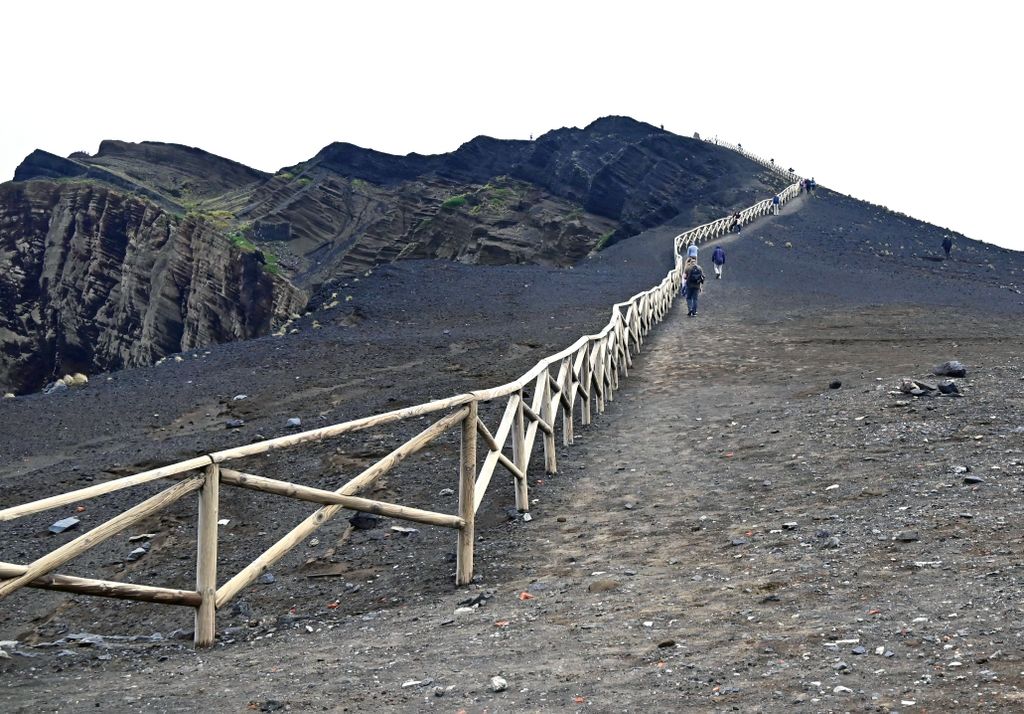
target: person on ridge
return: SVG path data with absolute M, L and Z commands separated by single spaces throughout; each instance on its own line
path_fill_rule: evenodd
M 781 201 L 780 196 L 777 194 L 772 197 L 772 204 L 773 214 L 777 216 L 779 213 Z
M 946 235 L 943 240 L 942 245 L 943 251 L 944 249 L 946 259 L 950 258 L 951 249 L 953 244 L 952 238 L 950 235 Z
M 699 265 L 695 263 L 690 269 L 686 275 L 685 283 L 686 297 L 688 308 L 688 316 L 696 317 L 698 308 L 698 297 L 704 282 L 704 277 L 703 272 Z
M 720 246 L 716 246 L 713 252 L 712 257 L 713 267 L 716 279 L 722 279 L 722 273 L 725 260 L 725 250 Z

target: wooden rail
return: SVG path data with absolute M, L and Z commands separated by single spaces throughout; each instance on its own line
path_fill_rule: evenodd
M 181 462 L 17 506 L 0 509 L 0 523 L 167 478 L 184 479 L 27 565 L 0 563 L 0 599 L 25 586 L 85 594 L 187 606 L 195 608 L 195 645 L 200 648 L 215 643 L 215 614 L 260 575 L 344 508 L 458 530 L 456 584 L 464 585 L 472 581 L 475 516 L 499 465 L 513 480 L 516 508 L 523 513 L 529 509 L 528 468 L 538 436 L 542 443 L 545 472 L 557 473 L 556 438 L 560 420 L 562 445 L 572 445 L 577 414 L 581 426 L 590 424 L 594 414 L 603 413 L 651 329 L 666 317 L 682 285 L 685 248 L 726 234 L 735 223 L 731 215 L 687 231 L 674 238 L 674 265 L 658 285 L 613 306 L 610 321 L 596 334 L 583 336 L 567 348 L 544 359 L 519 378 L 506 384 L 316 429 L 215 452 Z M 195 491 L 199 491 L 195 592 L 54 574 L 57 568 L 131 525 Z M 224 467 L 226 463 L 417 417 L 441 414 L 435 422 L 332 492 Z M 218 586 L 217 529 L 221 487 L 241 488 L 318 504 L 319 508 L 247 566 Z M 445 514 L 356 496 L 406 459 L 458 426 L 460 434 L 458 514 Z M 492 432 L 479 416 L 478 404 L 506 399 L 497 428 Z M 738 212 L 741 226 L 772 211 L 769 198 Z M 784 204 L 800 193 L 796 182 L 778 194 Z M 769 165 L 744 151 L 744 155 Z

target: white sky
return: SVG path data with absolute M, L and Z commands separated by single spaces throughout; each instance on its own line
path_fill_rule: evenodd
M 0 180 L 9 180 L 21 159 L 37 147 L 62 155 L 81 149 L 93 153 L 103 138 L 166 141 L 192 145 L 270 172 L 306 159 L 334 140 L 394 153 L 446 153 L 479 133 L 501 138 L 527 138 L 561 126 L 582 126 L 603 115 L 625 114 L 684 135 L 720 136 L 815 178 L 823 185 L 994 244 L 1024 251 L 1024 232 L 1015 216 L 1017 175 L 1024 166 L 1024 119 L 1020 94 L 1024 46 L 1019 37 L 1024 11 L 1011 2 L 875 1 L 840 3 L 821 0 L 683 2 L 635 0 L 629 2 L 522 0 L 512 3 L 372 0 L 359 2 L 27 1 L 5 2 L 0 19 L 0 66 L 4 66 L 0 121 Z

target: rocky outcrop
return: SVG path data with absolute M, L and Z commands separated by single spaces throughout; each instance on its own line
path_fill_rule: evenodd
M 28 181 L 0 185 L 0 391 L 29 391 L 64 373 L 97 371 L 150 363 L 165 355 L 212 343 L 267 334 L 275 322 L 304 307 L 305 296 L 286 281 L 268 271 L 258 251 L 240 249 L 199 216 L 176 217 L 147 201 L 90 182 Z
M 570 266 L 597 249 L 672 219 L 686 226 L 702 223 L 771 194 L 784 180 L 735 152 L 622 117 L 605 117 L 584 128 L 561 128 L 529 141 L 476 137 L 449 154 L 394 156 L 344 143 L 330 144 L 307 161 L 269 175 L 199 149 L 167 143 L 104 141 L 95 155 L 76 153 L 66 158 L 35 150 L 17 169 L 14 182 L 0 185 L 0 388 L 32 389 L 59 375 L 150 363 L 167 354 L 214 342 L 265 335 L 275 320 L 301 307 L 308 294 L 379 264 L 406 258 L 439 258 L 477 264 L 535 263 Z

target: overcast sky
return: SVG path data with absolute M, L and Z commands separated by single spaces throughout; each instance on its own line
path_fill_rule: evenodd
M 604 114 L 628 115 L 684 135 L 720 136 L 815 178 L 823 185 L 994 244 L 1024 251 L 1024 231 L 1013 212 L 1024 154 L 1020 84 L 1024 55 L 1019 34 L 1023 12 L 1010 2 L 740 2 L 563 2 L 314 2 L 97 2 L 7 2 L 0 24 L 0 57 L 4 71 L 0 146 L 0 180 L 9 180 L 21 159 L 37 147 L 63 156 L 80 149 L 94 153 L 101 139 L 158 140 L 196 146 L 269 172 L 304 160 L 334 140 L 399 154 L 448 152 L 476 135 L 524 139 L 561 126 L 583 126 Z

